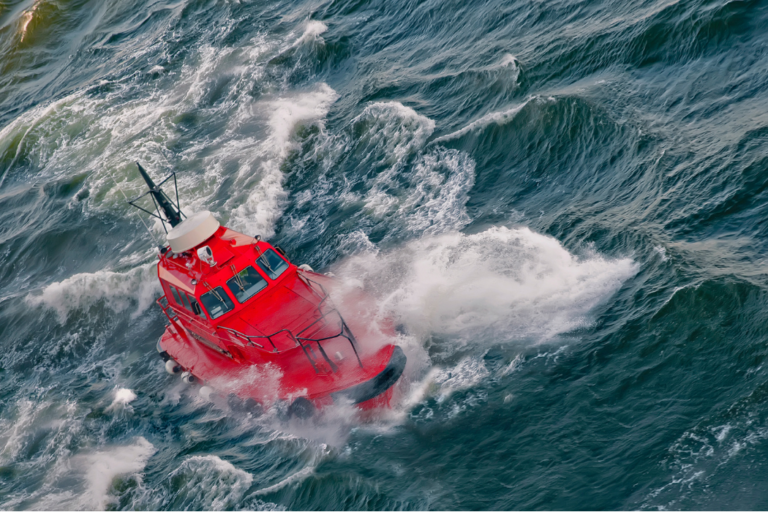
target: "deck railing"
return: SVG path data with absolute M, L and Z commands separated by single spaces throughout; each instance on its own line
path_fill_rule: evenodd
M 315 361 L 310 352 L 315 353 L 312 349 L 312 344 L 316 344 L 319 351 L 323 358 L 334 372 L 338 371 L 337 365 L 333 362 L 324 349 L 321 342 L 337 338 L 344 338 L 348 340 L 356 356 L 359 366 L 363 367 L 357 348 L 357 341 L 340 312 L 334 307 L 328 310 L 324 310 L 323 306 L 330 301 L 329 297 L 324 287 L 319 283 L 300 273 L 299 277 L 307 285 L 308 289 L 321 299 L 315 310 L 320 316 L 296 334 L 290 329 L 281 329 L 269 335 L 247 335 L 232 328 L 222 327 L 218 328 L 228 332 L 233 336 L 245 340 L 248 345 L 255 345 L 264 348 L 261 344 L 257 344 L 254 340 L 267 340 L 271 345 L 275 354 L 280 352 L 277 348 L 272 338 L 284 333 L 290 337 L 297 346 L 301 347 L 305 355 L 315 371 L 320 372 Z M 318 323 L 325 320 L 334 313 L 339 318 L 339 333 L 318 338 L 311 338 L 302 335 Z M 314 286 L 319 287 L 319 291 Z

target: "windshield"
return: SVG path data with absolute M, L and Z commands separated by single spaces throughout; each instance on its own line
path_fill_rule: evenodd
M 212 319 L 217 318 L 233 308 L 233 303 L 222 287 L 218 286 L 200 297 L 202 303 Z
M 246 268 L 239 272 L 231 279 L 227 281 L 227 285 L 237 300 L 242 304 L 267 286 L 266 280 L 251 266 L 247 266 Z
M 271 279 L 275 279 L 283 273 L 288 268 L 288 264 L 273 250 L 269 249 L 256 259 L 256 261 L 263 271 L 268 274 Z

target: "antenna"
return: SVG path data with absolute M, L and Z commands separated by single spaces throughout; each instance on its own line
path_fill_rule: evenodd
M 168 223 L 172 228 L 181 223 L 186 216 L 181 212 L 178 194 L 178 188 L 176 180 L 176 173 L 173 172 L 156 186 L 153 181 L 144 168 L 137 161 L 136 164 L 139 171 L 149 189 L 148 191 L 134 199 L 127 202 L 137 208 L 160 220 L 166 233 L 169 233 L 165 223 Z M 175 204 L 160 187 L 173 177 L 176 199 Z M 149 194 L 155 206 L 156 213 L 149 211 L 135 203 L 140 199 Z
M 164 248 L 162 244 L 158 242 L 154 235 L 149 227 L 137 212 L 136 213 L 137 216 L 147 230 L 150 235 L 152 239 L 157 245 L 160 251 L 162 252 Z M 130 204 L 130 202 L 127 197 L 123 191 L 118 185 L 114 178 L 111 178 L 115 186 L 119 191 L 126 201 Z

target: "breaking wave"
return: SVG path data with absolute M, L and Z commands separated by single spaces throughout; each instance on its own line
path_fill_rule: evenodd
M 431 333 L 457 335 L 466 342 L 488 336 L 478 336 L 477 332 L 493 330 L 492 340 L 527 340 L 533 343 L 545 342 L 556 336 L 591 323 L 590 312 L 597 306 L 606 302 L 621 287 L 622 283 L 637 273 L 638 265 L 630 258 L 608 259 L 593 252 L 578 257 L 571 254 L 556 240 L 524 228 L 495 227 L 476 234 L 451 233 L 414 240 L 392 252 L 370 251 L 353 256 L 341 263 L 335 273 L 360 281 L 380 299 L 383 308 L 394 312 L 410 331 L 423 338 Z

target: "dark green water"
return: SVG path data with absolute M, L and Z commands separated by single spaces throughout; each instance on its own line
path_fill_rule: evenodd
M 0 0 L 0 509 L 225 509 L 768 509 L 768 278 L 768 3 L 724 0 L 378 1 Z M 228 226 L 278 242 L 293 259 L 366 287 L 405 328 L 400 340 L 410 360 L 396 409 L 373 423 L 359 424 L 344 407 L 330 410 L 313 425 L 281 423 L 272 411 L 257 419 L 207 402 L 164 371 L 154 348 L 166 322 L 157 305 L 154 244 L 124 199 L 143 190 L 134 162 L 139 159 L 157 177 L 176 169 L 185 210 L 209 209 Z

